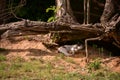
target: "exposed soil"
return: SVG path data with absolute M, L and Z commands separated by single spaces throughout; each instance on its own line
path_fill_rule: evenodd
M 60 65 L 64 65 L 65 68 L 66 66 L 66 70 L 71 71 L 77 71 L 84 74 L 84 70 L 86 66 L 87 62 L 86 64 L 85 57 L 85 52 L 86 51 L 82 50 L 74 55 L 74 56 L 69 57 L 74 60 L 75 64 L 70 63 L 63 60 L 62 59 L 54 62 L 53 59 L 55 59 L 56 56 L 59 56 L 63 53 L 58 53 L 57 48 L 59 47 L 56 45 L 46 44 L 44 43 L 48 43 L 50 39 L 49 40 L 49 35 L 29 35 L 31 36 L 26 36 L 16 37 L 8 39 L 1 39 L 0 44 L 0 49 L 1 47 L 0 54 L 3 54 L 7 56 L 8 60 L 10 60 L 16 57 L 21 57 L 28 61 L 33 58 L 40 59 L 42 59 L 46 61 L 51 61 L 56 67 Z M 120 74 L 120 56 L 114 57 L 111 56 L 109 51 L 103 50 L 101 52 L 99 48 L 91 47 L 89 47 L 89 55 L 90 53 L 89 60 L 91 61 L 95 59 L 96 58 L 101 58 L 102 64 L 104 67 L 108 67 L 111 71 L 119 72 Z M 78 67 L 82 68 L 80 69 L 82 70 L 78 70 Z

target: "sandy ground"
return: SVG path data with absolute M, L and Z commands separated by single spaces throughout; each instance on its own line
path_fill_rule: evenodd
M 18 57 L 18 56 L 24 58 L 26 60 L 30 60 L 31 58 L 42 59 L 48 61 L 46 60 L 50 61 L 51 60 L 56 67 L 60 65 L 63 65 L 63 63 L 65 68 L 66 66 L 66 70 L 71 71 L 75 70 L 76 71 L 80 71 L 80 72 L 84 69 L 85 69 L 86 64 L 87 64 L 85 60 L 85 52 L 86 51 L 82 50 L 78 53 L 73 56 L 69 57 L 72 58 L 75 62 L 77 64 L 72 64 L 65 61 L 61 59 L 61 60 L 53 62 L 52 60 L 57 56 L 58 56 L 62 53 L 58 53 L 57 48 L 59 47 L 57 46 L 48 46 L 50 45 L 46 46 L 45 44 L 42 44 L 49 41 L 48 35 L 36 35 L 32 36 L 34 35 L 30 36 L 27 36 L 17 37 L 9 39 L 1 39 L 0 44 L 0 48 L 2 48 L 6 49 L 5 51 L 3 50 L 0 51 L 0 54 L 2 54 L 6 55 L 9 60 L 13 58 Z M 103 64 L 103 66 L 110 68 L 110 70 L 117 72 L 120 72 L 120 56 L 114 57 L 106 55 L 104 54 L 108 53 L 106 51 L 102 52 L 102 54 L 99 53 L 101 52 L 91 47 L 89 47 L 89 50 L 88 48 L 90 55 L 89 57 L 91 62 L 94 58 L 99 58 L 103 59 L 101 60 Z M 77 70 L 78 68 L 76 67 L 81 67 L 81 70 Z

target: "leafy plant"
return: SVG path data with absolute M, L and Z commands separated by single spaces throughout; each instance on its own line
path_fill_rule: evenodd
M 88 66 L 89 71 L 96 70 L 100 69 L 101 65 L 101 63 L 100 59 L 95 59 L 94 61 L 89 63 Z
M 56 6 L 50 6 L 50 7 L 46 9 L 46 13 L 50 12 L 51 10 L 53 13 L 53 15 L 49 18 L 48 19 L 47 23 L 48 22 L 55 21 L 55 14 L 57 11 Z

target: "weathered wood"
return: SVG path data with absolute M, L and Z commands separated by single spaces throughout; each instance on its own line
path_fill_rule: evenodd
M 115 0 L 106 0 L 105 8 L 103 12 L 103 14 L 101 18 L 101 23 L 97 24 L 86 24 L 88 25 L 79 24 L 76 20 L 73 15 L 72 10 L 70 6 L 70 1 L 68 0 L 57 0 L 57 8 L 58 10 L 56 14 L 56 21 L 47 23 L 48 22 L 35 21 L 25 20 L 11 23 L 2 25 L 0 25 L 0 35 L 2 35 L 2 37 L 7 37 L 23 35 L 35 34 L 46 33 L 52 33 L 51 39 L 52 38 L 55 42 L 59 42 L 72 40 L 83 39 L 99 37 L 99 36 L 103 35 L 106 37 L 102 39 L 105 40 L 107 40 L 106 39 L 111 41 L 111 39 L 115 41 L 112 42 L 114 42 L 119 45 L 120 45 L 120 32 L 119 34 L 120 28 L 120 17 L 119 19 L 120 13 L 117 11 L 120 11 L 120 7 L 118 5 L 119 3 L 113 3 L 111 2 Z M 117 8 L 119 9 L 115 9 L 115 7 Z M 111 7 L 112 9 L 108 8 Z M 112 13 L 117 12 L 114 14 Z M 116 5 L 114 4 L 118 4 Z M 113 6 L 114 5 L 116 6 Z M 111 11 L 108 11 L 109 10 Z
M 28 30 L 29 32 L 30 30 L 32 35 L 33 32 L 33 34 L 37 33 L 36 34 L 40 33 L 39 34 L 43 32 L 47 33 L 50 32 L 54 31 L 56 34 L 56 32 L 62 34 L 60 35 L 64 34 L 71 35 L 75 35 L 76 37 L 76 38 L 74 37 L 75 40 L 77 38 L 78 40 L 77 36 L 84 33 L 87 34 L 85 33 L 91 34 L 95 36 L 95 35 L 97 36 L 101 34 L 102 32 L 103 34 L 103 32 L 102 28 L 98 29 L 95 27 L 90 27 L 93 25 L 72 25 L 64 23 L 58 22 L 60 23 L 55 22 L 47 23 L 48 22 L 33 21 L 26 21 L 28 22 L 24 21 L 18 21 L 20 22 L 16 22 L 3 25 L 0 25 L 0 30 L 1 34 L 5 32 L 7 32 L 3 35 L 5 36 L 5 34 L 7 35 L 6 38 L 9 34 L 9 38 L 11 35 L 11 38 L 14 34 L 14 36 L 17 35 L 21 35 L 26 33 L 27 34 L 25 35 L 30 34 L 30 32 L 28 34 Z M 81 35 L 80 37 L 84 36 L 84 38 L 89 36 L 87 35 Z M 85 26 L 89 26 L 89 28 L 87 27 Z
M 85 38 L 96 37 L 100 35 L 93 33 L 95 32 L 87 32 L 90 30 L 86 29 L 83 29 L 85 30 L 78 30 L 64 31 L 53 31 L 51 32 L 52 36 L 51 34 L 51 40 L 52 38 L 53 42 L 58 43 L 69 41 L 82 40 L 87 39 Z

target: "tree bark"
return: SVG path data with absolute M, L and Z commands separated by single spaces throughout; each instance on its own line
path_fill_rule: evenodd
M 73 17 L 73 13 L 70 5 L 70 1 L 68 0 L 56 0 L 56 4 L 57 8 L 56 16 L 58 23 L 59 21 L 62 22 L 72 24 L 78 24 L 78 23 L 74 16 Z
M 56 42 L 68 40 L 83 39 L 86 37 L 88 38 L 88 37 L 101 35 L 103 32 L 103 28 L 101 28 L 97 29 L 96 27 L 91 25 L 91 27 L 89 26 L 91 28 L 89 28 L 84 25 L 74 25 L 61 22 L 57 23 L 59 22 L 49 22 L 51 23 L 36 21 L 20 21 L 16 22 L 3 25 L 0 25 L 0 32 L 3 38 L 4 37 L 9 37 L 23 35 L 29 35 L 31 31 L 31 34 L 49 33 L 50 31 L 53 35 L 54 33 L 56 34 L 60 34 L 59 37 L 62 37 L 54 42 Z M 68 37 L 66 38 L 66 40 L 64 36 Z M 79 38 L 78 36 L 79 34 Z M 71 35 L 71 39 L 70 37 Z
M 74 16 L 70 5 L 70 1 L 68 0 L 56 0 L 57 9 L 56 18 L 57 18 L 56 21 L 47 23 L 48 22 L 35 21 L 25 20 L 16 22 L 3 25 L 0 25 L 0 35 L 3 37 L 9 37 L 23 35 L 35 34 L 46 33 L 52 33 L 51 37 L 54 41 L 55 42 L 59 42 L 73 40 L 80 40 L 84 39 L 84 40 L 88 38 L 98 37 L 103 35 L 104 37 L 101 39 L 106 40 L 107 40 L 111 41 L 111 37 L 114 40 L 113 43 L 117 44 L 119 47 L 120 43 L 120 26 L 119 28 L 120 20 L 119 16 L 120 14 L 118 12 L 114 15 L 110 13 L 112 13 L 117 12 L 113 10 L 120 10 L 120 9 L 116 9 L 116 7 L 112 5 L 116 5 L 110 1 L 114 1 L 112 0 L 106 0 L 105 8 L 101 19 L 101 23 L 97 24 L 82 25 L 77 22 Z M 105 11 L 109 9 L 110 11 Z M 109 7 L 110 5 L 111 9 Z
M 6 0 L 0 0 L 0 23 L 1 25 L 4 21 L 5 17 L 3 17 L 7 15 L 5 15 L 6 9 L 5 11 L 6 7 Z

